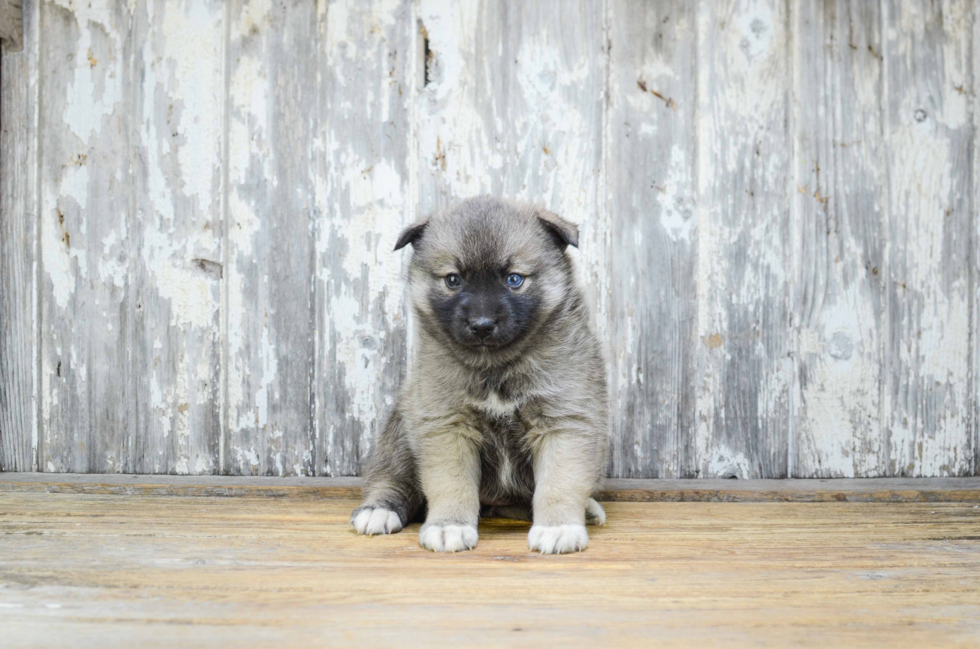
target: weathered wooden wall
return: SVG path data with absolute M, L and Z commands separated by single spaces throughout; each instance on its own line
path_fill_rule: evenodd
M 609 472 L 624 477 L 739 477 L 938 476 L 975 474 L 980 466 L 980 352 L 976 344 L 980 311 L 980 166 L 976 72 L 980 67 L 980 12 L 970 0 L 827 0 L 440 2 L 433 0 L 42 1 L 25 3 L 23 51 L 3 53 L 0 155 L 0 470 L 289 475 L 356 475 L 389 408 L 412 346 L 402 280 L 407 254 L 389 252 L 402 225 L 462 197 L 489 192 L 538 202 L 582 225 L 582 250 L 573 253 L 594 299 L 596 326 L 608 343 L 613 419 Z

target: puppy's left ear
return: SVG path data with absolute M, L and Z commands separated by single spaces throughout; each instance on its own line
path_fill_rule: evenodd
M 428 224 L 428 219 L 414 223 L 403 230 L 396 243 L 393 250 L 396 251 L 404 247 L 410 243 L 414 246 L 421 237 Z
M 578 249 L 578 226 L 566 220 L 551 212 L 544 210 L 540 210 L 537 214 L 538 219 L 555 239 L 556 243 L 564 250 L 570 244 Z

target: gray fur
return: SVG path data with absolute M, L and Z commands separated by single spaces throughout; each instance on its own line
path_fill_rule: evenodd
M 578 244 L 578 228 L 549 212 L 487 196 L 468 200 L 404 230 L 396 248 L 413 244 L 409 283 L 412 307 L 419 324 L 416 360 L 367 467 L 364 504 L 350 518 L 358 533 L 392 533 L 425 513 L 419 539 L 424 547 L 442 552 L 473 548 L 477 539 L 476 524 L 481 513 L 533 519 L 529 545 L 545 553 L 581 550 L 587 543 L 584 522 L 602 523 L 605 513 L 590 496 L 597 490 L 603 471 L 608 428 L 606 380 L 601 348 L 565 246 Z M 476 316 L 496 322 L 489 338 L 474 338 Z M 463 287 L 451 287 L 444 278 L 458 273 Z M 524 283 L 518 288 L 511 287 L 508 273 L 517 273 Z

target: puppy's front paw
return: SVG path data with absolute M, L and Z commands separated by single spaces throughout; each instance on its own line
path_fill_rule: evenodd
M 554 526 L 532 525 L 528 537 L 528 543 L 531 550 L 536 550 L 544 554 L 569 553 L 584 550 L 588 544 L 588 535 L 583 525 L 560 525 Z
M 419 534 L 420 545 L 425 548 L 437 552 L 456 552 L 471 549 L 476 546 L 478 539 L 478 534 L 476 526 L 464 524 L 451 524 L 427 523 L 421 527 Z
M 397 513 L 383 507 L 364 505 L 354 510 L 351 516 L 351 523 L 358 534 L 373 535 L 396 533 L 402 529 L 403 523 Z

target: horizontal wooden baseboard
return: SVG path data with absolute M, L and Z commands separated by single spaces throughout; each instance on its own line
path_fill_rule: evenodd
M 611 479 L 605 481 L 600 500 L 626 502 L 980 502 L 980 477 L 961 478 L 893 478 L 750 480 L 699 479 L 677 480 Z M 0 492 L 67 493 L 105 495 L 243 497 L 339 499 L 356 499 L 360 497 L 362 480 L 358 478 L 306 478 L 96 474 L 0 473 Z

